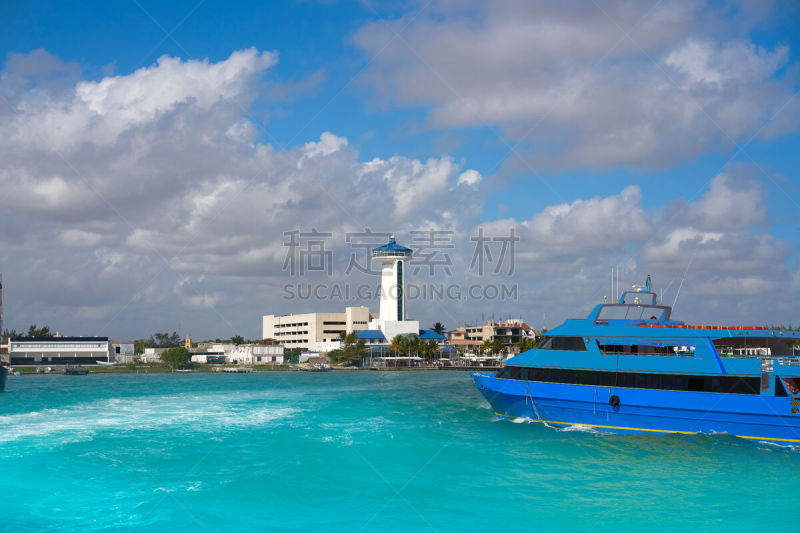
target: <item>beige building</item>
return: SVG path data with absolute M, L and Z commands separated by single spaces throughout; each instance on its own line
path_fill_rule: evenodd
M 272 338 L 287 348 L 315 349 L 317 343 L 338 338 L 342 332 L 348 332 L 366 329 L 370 320 L 376 316 L 370 314 L 368 306 L 347 307 L 343 313 L 313 313 L 278 315 L 264 315 L 262 321 L 262 339 Z
M 461 345 L 478 346 L 485 341 L 500 340 L 510 353 L 518 351 L 516 344 L 525 338 L 536 339 L 537 332 L 520 319 L 509 319 L 501 322 L 494 322 L 488 321 L 482 325 L 470 325 L 450 331 L 448 337 L 453 341 L 460 341 L 453 344 Z

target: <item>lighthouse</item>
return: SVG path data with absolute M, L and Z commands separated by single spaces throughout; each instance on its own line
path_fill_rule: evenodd
M 380 329 L 388 341 L 398 334 L 419 334 L 419 321 L 406 321 L 404 262 L 412 258 L 412 250 L 397 243 L 393 233 L 387 244 L 373 249 L 371 253 L 371 258 L 381 264 L 381 286 L 379 319 L 371 321 L 370 327 L 374 329 Z

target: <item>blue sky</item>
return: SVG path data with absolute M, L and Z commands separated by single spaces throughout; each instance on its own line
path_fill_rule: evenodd
M 428 280 L 472 283 L 470 238 L 480 225 L 502 236 L 514 227 L 520 237 L 515 272 L 501 281 L 521 289 L 515 301 L 421 301 L 408 305 L 415 318 L 454 326 L 485 314 L 524 316 L 537 327 L 545 311 L 551 322 L 582 312 L 607 292 L 608 271 L 615 265 L 628 285 L 651 273 L 674 291 L 681 278 L 685 318 L 700 322 L 800 323 L 793 302 L 800 293 L 797 253 L 800 159 L 797 6 L 756 2 L 616 2 L 561 5 L 532 2 L 254 2 L 231 5 L 213 2 L 137 2 L 27 2 L 0 6 L 0 113 L 5 121 L 0 181 L 3 188 L 0 265 L 6 283 L 6 326 L 20 328 L 37 321 L 71 333 L 137 337 L 168 328 L 201 337 L 258 336 L 260 314 L 344 307 L 342 301 L 292 301 L 281 297 L 286 285 L 284 231 L 315 228 L 333 233 L 331 245 L 346 257 L 343 234 L 358 227 L 395 232 L 408 243 L 415 229 L 453 231 L 455 274 Z M 362 282 L 334 271 L 329 283 Z

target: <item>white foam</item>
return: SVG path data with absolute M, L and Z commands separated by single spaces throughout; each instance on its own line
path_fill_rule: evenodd
M 557 428 L 557 431 L 562 432 L 578 432 L 594 434 L 599 435 L 612 435 L 612 433 L 604 431 L 601 429 L 590 426 L 578 424 L 571 425 Z
M 279 407 L 268 404 L 266 400 L 274 399 L 267 393 L 259 392 L 250 394 L 236 394 L 190 393 L 173 395 L 107 399 L 78 404 L 60 409 L 51 409 L 11 415 L 0 416 L 0 444 L 15 441 L 53 436 L 60 437 L 61 442 L 72 442 L 92 439 L 96 433 L 104 431 L 123 431 L 156 429 L 166 427 L 191 425 L 192 430 L 212 432 L 222 429 L 232 429 L 266 425 L 290 417 L 301 410 L 293 407 Z
M 333 442 L 340 445 L 351 446 L 354 442 L 354 436 L 361 433 L 375 434 L 378 433 L 386 433 L 386 427 L 390 425 L 389 421 L 384 417 L 378 416 L 353 421 L 343 422 L 333 422 L 320 424 L 319 427 L 328 434 L 322 437 L 322 442 Z
M 800 444 L 792 443 L 788 442 L 782 443 L 771 441 L 757 440 L 758 445 L 762 445 L 770 449 L 776 449 L 794 452 L 800 452 Z

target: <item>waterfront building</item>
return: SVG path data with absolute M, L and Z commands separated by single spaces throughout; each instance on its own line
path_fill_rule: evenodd
M 298 314 L 276 315 L 264 315 L 262 319 L 262 339 L 274 339 L 287 348 L 315 349 L 318 342 L 332 341 L 340 337 L 344 333 L 366 329 L 371 316 L 368 307 L 364 306 L 357 307 L 347 307 L 343 313 L 333 313 L 318 312 Z
M 119 363 L 129 363 L 133 362 L 135 354 L 134 347 L 134 342 L 129 340 L 111 340 L 111 347 L 112 361 Z
M 524 339 L 536 340 L 538 333 L 521 319 L 509 319 L 500 322 L 488 321 L 480 325 L 468 325 L 448 332 L 448 337 L 454 344 L 470 349 L 475 349 L 480 347 L 484 341 L 492 341 L 499 340 L 503 345 L 507 353 L 518 353 L 517 343 Z
M 210 347 L 206 351 L 213 353 L 218 353 L 228 355 L 234 351 L 237 346 L 233 343 L 212 343 Z
M 156 363 L 161 361 L 161 354 L 169 348 L 163 347 L 149 347 L 144 349 L 144 352 L 140 356 L 140 361 L 143 363 Z
M 191 354 L 191 361 L 194 362 L 204 364 L 224 364 L 228 362 L 229 358 L 225 354 L 214 352 L 199 352 Z
M 298 357 L 298 363 L 307 363 L 326 362 L 321 357 L 321 353 L 314 351 L 305 351 L 300 353 Z
M 404 263 L 412 258 L 412 250 L 397 243 L 393 234 L 387 244 L 374 248 L 371 252 L 371 259 L 381 264 L 381 289 L 378 315 L 371 314 L 368 307 L 347 307 L 344 313 L 314 313 L 279 315 L 263 315 L 262 320 L 262 339 L 273 339 L 288 348 L 299 348 L 324 353 L 343 348 L 339 340 L 345 333 L 354 332 L 371 348 L 388 345 L 396 335 L 418 335 L 424 339 L 447 340 L 444 336 L 420 329 L 418 320 L 409 320 L 405 302 L 405 286 Z
M 107 337 L 75 337 L 49 336 L 47 337 L 14 337 L 9 339 L 8 346 L 8 352 L 5 356 L 7 362 L 13 365 L 40 365 L 63 364 L 95 364 L 99 361 L 108 362 L 112 361 L 112 346 Z
M 356 332 L 358 339 L 364 342 L 367 349 L 362 359 L 362 366 L 401 366 L 413 364 L 418 364 L 423 359 L 416 355 L 410 356 L 397 353 L 391 348 L 391 339 L 386 337 L 382 331 L 370 329 Z M 418 330 L 417 334 L 421 340 L 426 341 L 433 340 L 440 346 L 433 358 L 437 359 L 448 354 L 449 347 L 446 337 L 431 330 Z
M 314 347 L 312 348 L 314 352 L 321 353 L 327 353 L 335 350 L 339 350 L 343 348 L 344 344 L 341 340 L 326 339 L 326 340 L 316 342 Z
M 227 358 L 235 363 L 242 364 L 282 364 L 284 361 L 284 346 L 280 345 L 252 344 L 237 345 Z

